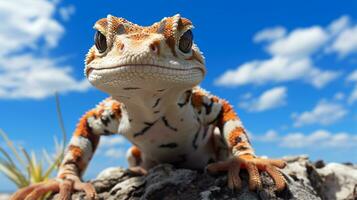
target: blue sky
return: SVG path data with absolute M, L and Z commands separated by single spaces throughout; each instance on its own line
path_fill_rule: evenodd
M 53 150 L 53 136 L 60 136 L 60 128 L 57 121 L 53 91 L 59 91 L 63 115 L 67 132 L 71 133 L 81 115 L 107 96 L 90 86 L 83 76 L 83 59 L 88 49 L 93 43 L 94 30 L 91 28 L 96 20 L 110 14 L 127 19 L 141 25 L 149 25 L 165 17 L 179 13 L 184 17 L 191 19 L 195 26 L 194 33 L 195 41 L 203 52 L 206 58 L 208 73 L 201 86 L 219 96 L 229 100 L 235 107 L 251 136 L 257 154 L 278 157 L 285 155 L 308 154 L 313 160 L 322 159 L 332 162 L 357 162 L 357 67 L 357 2 L 350 0 L 342 1 L 232 1 L 190 1 L 186 0 L 162 1 L 92 1 L 84 3 L 79 1 L 16 0 L 0 2 L 0 16 L 3 20 L 0 30 L 0 106 L 2 113 L 0 127 L 17 143 L 35 151 L 46 149 Z M 101 169 L 111 166 L 126 166 L 124 155 L 125 149 L 130 146 L 122 137 L 105 139 L 89 168 L 85 177 L 94 177 Z M 16 188 L 0 174 L 2 191 Z

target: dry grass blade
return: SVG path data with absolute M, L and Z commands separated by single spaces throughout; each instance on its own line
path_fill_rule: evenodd
M 56 105 L 56 109 L 58 117 L 59 123 L 62 133 L 62 140 L 63 138 L 62 145 L 63 148 L 62 149 L 63 152 L 61 153 L 64 153 L 66 141 L 67 140 L 66 135 L 67 135 L 64 124 L 62 114 L 60 105 L 59 96 L 57 92 L 55 93 Z
M 26 178 L 24 174 L 21 173 L 17 167 L 17 166 L 1 158 L 0 159 L 0 172 L 1 172 L 8 178 L 15 183 L 18 187 L 22 187 L 28 185 L 29 183 L 28 179 Z
M 10 150 L 8 151 L 5 149 L 0 147 L 0 171 L 19 188 L 27 186 L 33 183 L 41 182 L 47 180 L 52 174 L 59 166 L 64 156 L 65 146 L 66 142 L 66 134 L 63 121 L 61 112 L 60 107 L 58 95 L 56 93 L 56 104 L 57 112 L 62 133 L 62 141 L 60 142 L 56 139 L 54 140 L 56 153 L 54 155 L 50 155 L 46 150 L 43 150 L 43 156 L 40 160 L 37 155 L 31 150 L 31 156 L 27 150 L 20 146 L 21 147 L 16 148 L 12 141 L 8 137 L 5 132 L 0 129 L 0 135 L 3 139 Z M 44 160 L 48 162 L 45 169 Z M 20 149 L 21 153 L 16 149 Z M 16 159 L 12 159 L 14 155 Z
M 15 156 L 19 162 L 19 163 L 23 165 L 23 167 L 26 167 L 26 163 L 24 161 L 20 156 L 18 152 L 13 144 L 14 143 L 10 140 L 2 129 L 0 129 L 0 134 L 5 141 L 7 145 L 11 150 L 12 152 Z
M 21 186 L 28 184 L 25 177 L 19 172 L 18 172 L 16 168 L 14 168 L 4 161 L 5 160 L 0 159 L 0 171 L 9 179 L 13 182 L 19 187 L 23 187 Z

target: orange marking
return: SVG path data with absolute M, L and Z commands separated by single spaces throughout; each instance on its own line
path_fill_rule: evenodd
M 203 99 L 205 95 L 203 92 L 199 91 L 194 91 L 196 92 L 192 93 L 191 102 L 194 107 L 199 110 L 200 110 L 203 104 Z
M 82 159 L 83 155 L 83 152 L 81 148 L 80 150 L 80 148 L 76 146 L 71 145 L 68 147 L 68 151 L 72 154 L 73 158 L 73 162 L 77 163 L 77 164 L 79 168 L 78 170 L 81 171 L 86 167 L 85 162 L 84 164 Z
M 230 134 L 229 132 L 228 139 L 229 145 L 232 147 L 236 146 L 238 143 L 238 138 L 240 138 L 240 135 L 244 134 L 244 129 L 240 127 L 236 127 Z
M 215 96 L 213 96 L 212 98 L 211 96 L 211 101 L 215 103 L 218 103 L 219 102 L 219 98 Z
M 95 150 L 98 144 L 99 140 L 99 136 L 94 134 L 90 131 L 90 126 L 89 128 L 87 120 L 89 117 L 96 116 L 98 117 L 95 110 L 90 110 L 92 111 L 88 111 L 80 120 L 74 133 L 74 136 L 81 136 L 87 138 L 91 141 L 93 149 L 94 150 Z
M 171 18 L 166 18 L 165 28 L 163 32 L 164 37 L 166 38 L 166 42 L 169 47 L 170 48 L 173 55 L 176 56 L 177 56 L 175 49 L 175 43 L 176 45 L 175 36 L 173 30 L 172 31 L 174 21 L 173 20 L 172 16 Z
M 221 114 L 222 112 L 222 116 L 219 122 L 219 125 L 222 126 L 224 125 L 224 123 L 230 120 L 234 120 L 235 119 L 239 120 L 239 119 L 233 108 L 227 101 L 223 100 Z
M 58 178 L 63 179 L 65 179 L 67 177 L 65 176 L 69 174 L 67 173 L 63 173 L 59 175 Z
M 184 29 L 186 27 L 193 24 L 192 23 L 192 22 L 186 18 L 181 18 L 178 23 L 178 30 L 180 31 Z
M 118 18 L 113 16 L 111 22 L 111 26 L 112 24 L 111 29 L 113 30 L 108 30 L 115 33 L 117 33 L 118 32 L 119 26 L 123 25 L 124 31 L 125 32 L 127 31 L 126 26 L 124 24 L 128 22 L 126 20 L 122 18 Z
M 112 107 L 111 108 L 114 113 L 114 114 L 117 120 L 118 119 L 121 117 L 121 107 L 120 109 L 121 104 L 119 102 L 115 101 L 112 103 Z
M 141 153 L 140 149 L 136 146 L 132 146 L 131 149 L 131 153 L 136 159 L 140 159 L 141 157 Z
M 75 136 L 80 136 L 84 137 L 89 138 L 91 134 L 89 131 L 89 129 L 87 121 L 88 118 L 96 115 L 96 111 L 95 110 L 91 110 L 84 114 L 80 120 L 74 133 Z
M 97 24 L 105 29 L 106 29 L 108 25 L 107 18 L 101 18 L 103 19 L 99 19 L 96 23 Z
M 71 152 L 72 156 L 73 156 L 73 160 L 76 162 L 79 162 L 81 159 L 83 155 L 83 153 L 81 149 L 80 148 L 80 147 L 72 145 L 71 144 L 68 148 L 68 151 Z
M 130 39 L 137 40 L 142 40 L 147 38 L 151 35 L 144 33 L 138 33 L 130 35 Z
M 75 146 L 71 145 L 68 147 L 68 151 L 72 154 L 73 158 L 73 160 L 76 164 L 78 167 L 79 172 L 81 172 L 85 169 L 87 165 L 87 161 L 86 161 L 82 159 L 83 157 L 83 152 L 81 148 L 80 150 L 80 147 Z

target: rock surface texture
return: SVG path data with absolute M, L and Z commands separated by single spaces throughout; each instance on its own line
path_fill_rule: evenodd
M 261 176 L 264 190 L 252 192 L 248 190 L 247 181 L 248 177 L 245 171 L 241 172 L 243 184 L 243 188 L 239 191 L 234 192 L 226 187 L 227 179 L 226 174 L 212 175 L 203 172 L 185 169 L 176 169 L 170 165 L 160 165 L 150 170 L 148 176 L 137 176 L 122 168 L 109 168 L 101 172 L 96 179 L 92 181 L 98 193 L 100 199 L 111 200 L 135 200 L 139 199 L 148 200 L 212 200 L 231 200 L 286 199 L 309 200 L 321 199 L 326 200 L 344 199 L 349 200 L 357 200 L 357 167 L 350 164 L 341 164 L 331 163 L 326 165 L 321 161 L 314 163 L 310 162 L 307 157 L 301 156 L 297 157 L 289 157 L 285 158 L 288 165 L 283 171 L 289 186 L 285 191 L 278 193 L 274 193 L 274 184 L 268 175 L 262 172 Z M 71 199 L 84 199 L 84 193 L 75 193 Z

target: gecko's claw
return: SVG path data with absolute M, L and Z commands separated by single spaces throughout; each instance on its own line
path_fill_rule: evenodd
M 34 184 L 32 185 L 21 189 L 15 193 L 10 197 L 10 200 L 36 200 L 40 198 L 49 192 L 58 192 L 59 190 L 59 183 L 55 181 L 51 180 L 49 181 L 43 182 Z
M 84 191 L 86 194 L 87 199 L 93 200 L 98 199 L 98 197 L 95 189 L 91 183 L 84 183 L 82 182 L 78 179 L 77 178 L 74 182 L 73 186 L 74 186 L 73 188 L 78 191 Z
M 71 180 L 66 179 L 65 181 L 64 179 L 62 184 L 60 184 L 60 190 L 58 198 L 60 200 L 65 200 L 70 199 L 72 193 L 73 187 L 73 181 Z
M 241 180 L 239 175 L 240 171 L 240 164 L 238 162 L 232 161 L 228 169 L 228 187 L 233 190 L 236 189 L 241 189 L 242 185 Z
M 60 192 L 57 200 L 66 200 L 70 199 L 73 190 L 82 191 L 86 193 L 87 198 L 92 200 L 97 199 L 97 195 L 95 190 L 93 186 L 89 183 L 82 183 L 79 179 L 71 180 L 67 179 L 63 180 L 57 180 L 54 179 L 43 182 L 34 184 L 27 187 L 21 189 L 15 193 L 10 197 L 10 200 L 36 200 L 40 199 L 44 196 L 49 193 L 55 193 Z
M 215 163 L 209 164 L 206 168 L 208 172 L 215 173 L 221 171 L 228 171 L 228 187 L 232 189 L 241 189 L 241 180 L 239 176 L 240 169 L 243 168 L 247 169 L 249 176 L 249 189 L 254 190 L 261 189 L 262 187 L 259 171 L 266 171 L 270 175 L 274 182 L 276 187 L 276 191 L 281 191 L 285 189 L 286 185 L 285 179 L 281 173 L 275 168 L 283 168 L 287 165 L 284 161 L 280 160 L 275 160 L 259 158 L 249 155 L 244 155 L 232 158 L 226 161 L 222 161 Z
M 239 175 L 241 167 L 240 163 L 235 159 L 230 159 L 232 160 L 221 161 L 207 165 L 206 167 L 206 171 L 207 171 L 210 173 L 217 173 L 223 171 L 227 171 L 228 175 L 228 187 L 233 190 L 236 189 L 240 189 L 242 185 L 241 184 L 241 180 Z

